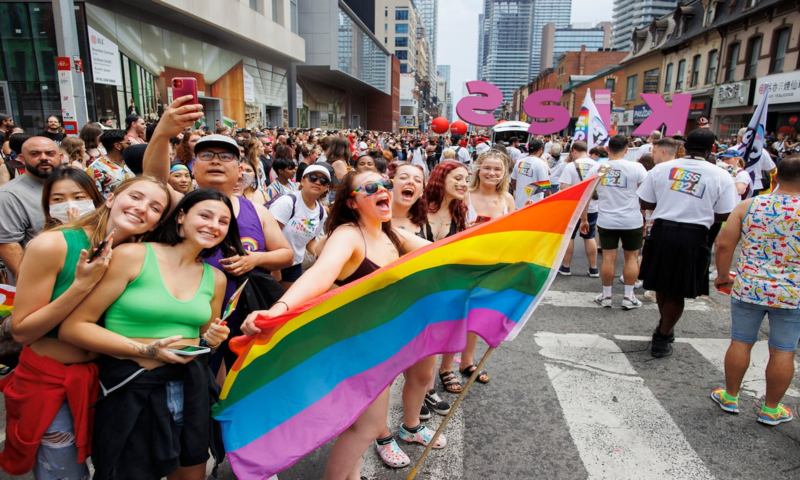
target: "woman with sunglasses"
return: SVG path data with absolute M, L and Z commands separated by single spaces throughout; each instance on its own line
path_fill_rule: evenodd
M 317 238 L 327 217 L 327 213 L 319 200 L 326 192 L 330 181 L 330 174 L 325 167 L 318 165 L 313 165 L 305 169 L 301 182 L 301 191 L 281 196 L 268 208 L 278 221 L 284 235 L 292 247 L 294 254 L 292 266 L 281 270 L 281 284 L 288 289 L 302 274 L 302 265 L 306 249 L 313 254 L 317 243 Z
M 277 316 L 326 292 L 334 284 L 341 286 L 355 281 L 396 260 L 400 255 L 425 246 L 428 242 L 405 230 L 392 228 L 392 181 L 383 179 L 377 172 L 352 172 L 343 176 L 325 228 L 329 233 L 326 244 L 315 264 L 298 280 L 270 310 L 252 312 L 242 326 L 242 331 L 249 336 L 261 332 L 254 322 L 259 315 Z M 352 425 L 338 436 L 331 451 L 324 478 L 330 480 L 358 480 L 361 458 L 368 446 L 385 431 L 388 409 L 389 389 L 387 388 L 355 421 Z M 413 427 L 400 427 L 400 439 L 425 445 L 431 440 L 434 432 L 420 425 Z M 436 443 L 436 448 L 443 448 L 447 441 L 441 436 Z M 421 397 L 416 400 L 418 413 L 422 401 Z

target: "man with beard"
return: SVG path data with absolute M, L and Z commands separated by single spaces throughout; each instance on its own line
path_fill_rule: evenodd
M 51 139 L 38 136 L 28 139 L 23 145 L 18 160 L 24 163 L 26 172 L 0 187 L 0 257 L 11 276 L 16 277 L 25 244 L 43 229 L 45 221 L 42 205 L 42 194 L 44 182 L 60 163 L 59 148 Z M 10 283 L 15 281 L 10 277 Z
M 58 145 L 60 145 L 60 143 L 63 139 L 65 135 L 61 130 L 61 124 L 59 118 L 55 116 L 49 116 L 46 121 L 47 125 L 46 131 L 42 132 L 41 136 L 48 138 L 52 140 Z

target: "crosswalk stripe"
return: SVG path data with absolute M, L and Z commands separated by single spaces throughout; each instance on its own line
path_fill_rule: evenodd
M 761 399 L 766 393 L 765 369 L 769 358 L 768 342 L 763 340 L 756 342 L 751 352 L 750 365 L 746 373 L 741 386 L 742 393 Z M 690 345 L 720 372 L 724 374 L 724 358 L 730 343 L 730 339 L 688 338 L 677 337 L 675 343 L 685 343 Z M 638 341 L 649 342 L 651 337 L 617 335 L 613 338 L 625 341 Z M 790 387 L 785 394 L 794 397 L 800 397 L 800 390 Z M 795 369 L 800 371 L 800 364 L 795 361 Z M 720 385 L 724 386 L 724 378 Z
M 601 308 L 594 302 L 597 293 L 588 292 L 560 291 L 549 290 L 542 299 L 541 304 L 559 307 L 599 308 Z M 713 308 L 709 302 L 701 299 L 695 300 L 687 299 L 685 305 L 684 311 L 709 311 Z M 649 310 L 653 310 L 657 309 L 657 305 L 643 300 L 643 304 L 642 309 Z M 621 302 L 621 296 L 615 299 L 615 306 L 619 307 L 619 302 Z
M 559 334 L 540 332 L 535 335 L 536 342 L 541 347 L 540 354 L 546 358 L 545 367 L 555 390 L 571 435 L 590 478 L 642 478 L 644 471 L 648 477 L 692 478 L 697 479 L 713 477 L 666 410 L 661 405 L 614 341 L 597 335 L 589 334 Z

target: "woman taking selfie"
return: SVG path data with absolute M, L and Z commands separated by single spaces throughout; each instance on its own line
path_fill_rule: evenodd
M 92 457 L 96 479 L 122 478 L 139 479 L 156 479 L 176 473 L 179 478 L 204 478 L 210 442 L 211 403 L 216 400 L 209 394 L 214 382 L 208 365 L 209 351 L 228 338 L 229 330 L 217 317 L 222 308 L 227 279 L 222 272 L 196 259 L 211 257 L 217 250 L 244 255 L 232 206 L 228 198 L 215 190 L 201 189 L 189 193 L 183 198 L 161 226 L 148 236 L 148 242 L 126 245 L 118 249 L 104 278 L 64 323 L 59 334 L 62 339 L 91 351 L 108 355 L 98 362 L 100 382 L 104 393 L 97 402 Z M 105 329 L 96 323 L 105 312 Z
M 68 225 L 40 234 L 28 244 L 21 263 L 13 319 L 11 323 L 14 339 L 24 345 L 17 369 L 0 382 L 7 410 L 6 443 L 0 458 L 0 466 L 11 475 L 23 475 L 33 469 L 35 478 L 85 478 L 90 474 L 85 461 L 91 450 L 92 406 L 97 395 L 97 366 L 91 363 L 98 355 L 59 339 L 59 325 L 95 287 L 105 273 L 112 255 L 112 247 L 135 239 L 155 227 L 169 210 L 170 198 L 165 186 L 151 177 L 138 177 L 122 183 L 100 208 Z M 113 230 L 114 236 L 103 247 L 103 241 Z
M 259 314 L 270 316 L 279 315 L 324 293 L 334 284 L 341 286 L 355 281 L 394 261 L 402 254 L 427 245 L 426 241 L 406 231 L 391 227 L 393 183 L 374 172 L 350 172 L 342 179 L 326 225 L 329 235 L 325 246 L 315 264 L 301 277 L 292 286 L 270 310 L 252 312 L 242 326 L 242 331 L 249 336 L 260 332 L 254 321 Z M 362 455 L 370 445 L 386 428 L 389 392 L 388 387 L 355 421 L 352 425 L 338 436 L 331 451 L 324 478 L 331 480 L 358 480 Z M 434 433 L 418 424 L 416 428 L 401 426 L 400 437 L 407 441 L 427 444 Z M 440 437 L 436 447 L 442 448 L 446 442 Z M 416 405 L 422 404 L 419 398 Z

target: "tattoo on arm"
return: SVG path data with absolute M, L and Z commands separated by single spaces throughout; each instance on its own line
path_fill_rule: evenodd
M 138 345 L 132 342 L 128 342 L 134 352 L 142 356 L 149 358 L 156 358 L 158 353 L 158 348 L 153 345 Z

